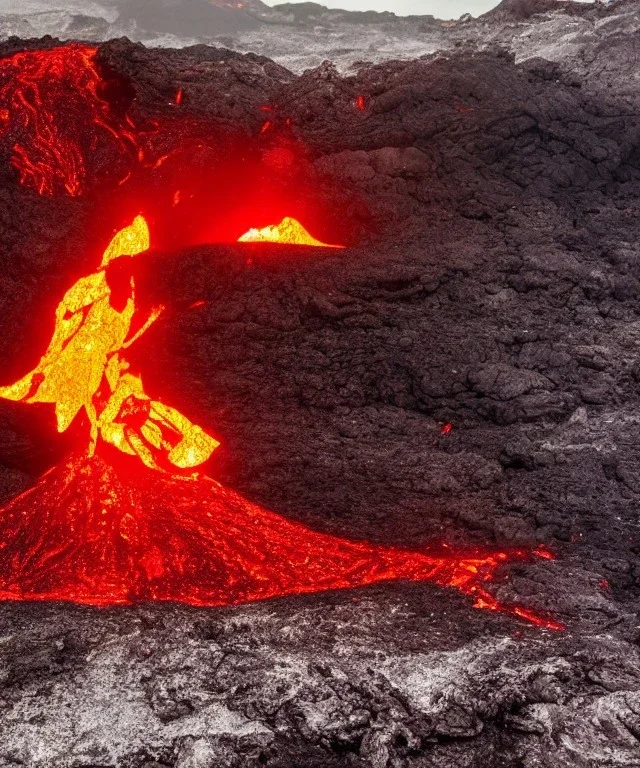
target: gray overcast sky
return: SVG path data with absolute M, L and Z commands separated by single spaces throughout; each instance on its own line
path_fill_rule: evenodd
M 341 8 L 349 10 L 363 10 L 392 11 L 398 15 L 417 14 L 431 14 L 441 19 L 457 18 L 467 12 L 478 15 L 487 11 L 498 4 L 499 0 L 315 0 L 321 4 L 334 8 Z M 274 5 L 286 0 L 264 0 L 269 5 Z M 291 2 L 301 2 L 304 0 L 287 0 Z

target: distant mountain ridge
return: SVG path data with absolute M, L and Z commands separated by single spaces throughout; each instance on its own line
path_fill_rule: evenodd
M 123 36 L 151 47 L 181 47 L 199 44 L 219 46 L 241 53 L 253 53 L 270 58 L 297 73 L 329 61 L 344 73 L 369 63 L 419 58 L 464 47 L 473 50 L 508 50 L 519 62 L 538 57 L 589 73 L 595 78 L 605 77 L 609 67 L 605 55 L 629 59 L 629 50 L 634 50 L 640 29 L 640 0 L 611 0 L 607 2 L 577 2 L 570 0 L 505 0 L 489 12 L 475 19 L 467 14 L 456 20 L 443 21 L 432 16 L 398 16 L 390 12 L 332 10 L 317 2 L 281 3 L 271 8 L 261 0 L 0 0 L 0 38 L 16 37 L 26 39 L 50 35 L 65 40 L 102 41 Z M 604 57 L 599 68 L 589 62 Z
M 572 0 L 503 0 L 495 7 L 478 18 L 485 20 L 500 21 L 524 21 L 535 15 L 561 11 L 570 15 L 574 14 L 579 15 L 589 10 L 591 4 Z

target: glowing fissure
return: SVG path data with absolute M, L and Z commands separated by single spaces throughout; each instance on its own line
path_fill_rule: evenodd
M 263 228 L 253 228 L 249 230 L 239 238 L 237 242 L 249 243 L 264 242 L 341 249 L 345 246 L 328 244 L 314 238 L 295 218 L 286 217 L 277 225 L 270 225 Z
M 115 142 L 121 152 L 133 152 L 138 139 L 129 118 L 117 119 L 111 112 L 110 106 L 101 93 L 103 82 L 96 65 L 97 48 L 74 43 L 47 50 L 36 50 L 17 53 L 0 60 L 0 139 L 13 140 L 11 163 L 19 173 L 21 183 L 35 189 L 42 195 L 51 196 L 62 190 L 74 198 L 85 191 L 87 172 L 85 158 L 105 142 Z

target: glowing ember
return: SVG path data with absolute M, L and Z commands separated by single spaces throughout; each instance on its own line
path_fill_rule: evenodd
M 295 219 L 286 216 L 278 225 L 272 225 L 259 229 L 253 228 L 238 238 L 238 242 L 264 242 L 332 248 L 344 248 L 344 246 L 338 245 L 330 245 L 322 242 L 312 237 L 306 229 Z
M 534 554 L 538 557 L 549 560 L 555 560 L 554 555 L 548 550 L 544 546 L 540 545 L 534 550 Z
M 149 467 L 160 469 L 166 464 L 183 469 L 196 466 L 207 460 L 218 443 L 174 409 L 152 400 L 145 394 L 141 379 L 127 372 L 129 365 L 120 354 L 141 337 L 161 313 L 162 308 L 155 309 L 142 327 L 132 336 L 131 331 L 135 308 L 135 284 L 130 270 L 116 276 L 108 267 L 123 256 L 135 256 L 149 249 L 149 233 L 145 220 L 139 216 L 131 225 L 118 233 L 105 251 L 100 270 L 79 280 L 66 294 L 56 310 L 56 326 L 49 348 L 36 368 L 14 384 L 0 388 L 0 397 L 11 400 L 55 404 L 58 432 L 65 432 L 83 408 L 90 422 L 92 453 L 99 437 L 125 453 L 136 455 Z M 117 300 L 111 289 L 117 284 L 119 290 Z
M 66 600 L 103 606 L 144 600 L 176 601 L 196 605 L 225 605 L 286 595 L 359 587 L 390 580 L 426 581 L 455 589 L 474 599 L 474 607 L 509 613 L 551 630 L 563 627 L 520 606 L 500 603 L 486 588 L 502 564 L 532 557 L 524 550 L 433 554 L 346 540 L 315 532 L 266 510 L 205 476 L 177 474 L 176 469 L 190 469 L 205 462 L 219 443 L 177 411 L 147 397 L 140 378 L 129 373 L 124 353 L 150 326 L 163 310 L 155 309 L 135 334 L 131 334 L 135 310 L 135 289 L 130 260 L 149 249 L 149 233 L 145 220 L 140 216 L 111 240 L 98 271 L 77 281 L 57 307 L 54 337 L 38 366 L 17 383 L 0 389 L 0 396 L 12 400 L 55 404 L 59 431 L 65 431 L 83 409 L 91 428 L 88 454 L 76 456 L 45 474 L 37 485 L 0 510 L 0 600 Z
M 60 188 L 73 197 L 83 193 L 86 177 L 85 158 L 105 142 L 116 142 L 120 150 L 131 150 L 136 141 L 130 122 L 117 120 L 111 113 L 110 106 L 101 94 L 103 83 L 94 61 L 98 49 L 78 44 L 70 44 L 48 50 L 37 50 L 18 53 L 0 60 L 0 102 L 3 106 L 4 119 L 0 119 L 0 139 L 8 138 L 13 141 L 11 162 L 20 174 L 21 183 L 34 188 L 42 195 L 54 195 Z
M 366 109 L 366 100 L 364 95 L 358 95 L 356 98 L 355 103 L 357 108 L 361 111 L 365 111 Z

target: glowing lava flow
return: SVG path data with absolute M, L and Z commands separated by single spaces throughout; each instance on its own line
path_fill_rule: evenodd
M 110 106 L 101 93 L 104 84 L 95 64 L 96 48 L 74 43 L 46 50 L 35 50 L 18 53 L 0 60 L 0 140 L 6 138 L 12 141 L 12 163 L 19 173 L 21 183 L 34 188 L 42 195 L 53 195 L 61 189 L 71 196 L 79 196 L 84 190 L 86 175 L 85 159 L 96 152 L 104 142 L 115 142 L 121 151 L 135 148 L 136 138 L 129 118 L 118 119 L 112 114 Z
M 137 333 L 131 334 L 135 308 L 135 287 L 130 265 L 123 256 L 135 257 L 149 249 L 149 233 L 145 220 L 138 216 L 132 225 L 119 232 L 105 251 L 100 270 L 81 279 L 68 290 L 56 311 L 56 326 L 50 345 L 37 367 L 13 385 L 0 388 L 0 397 L 16 401 L 55 404 L 58 432 L 66 431 L 83 408 L 91 424 L 91 453 L 99 437 L 123 452 L 139 457 L 149 468 L 160 469 L 169 466 L 185 469 L 196 466 L 207 460 L 218 443 L 174 409 L 152 400 L 145 394 L 141 379 L 127 372 L 129 366 L 121 354 L 138 339 L 158 317 L 162 308 L 153 311 Z
M 390 580 L 429 581 L 473 597 L 475 607 L 514 614 L 544 628 L 561 629 L 561 625 L 516 605 L 500 603 L 486 588 L 499 567 L 510 561 L 530 559 L 533 555 L 522 550 L 434 554 L 351 541 L 316 532 L 258 506 L 206 476 L 177 473 L 204 463 L 219 444 L 173 409 L 147 397 L 139 378 L 129 373 L 124 353 L 146 330 L 162 311 L 154 311 L 134 334 L 135 289 L 130 262 L 150 247 L 146 222 L 140 217 L 119 233 L 105 251 L 100 270 L 76 282 L 58 305 L 54 337 L 38 366 L 15 384 L 0 389 L 0 397 L 18 401 L 54 403 L 60 432 L 65 430 L 83 409 L 92 428 L 88 451 L 47 472 L 35 486 L 0 510 L 0 600 L 65 600 L 102 606 L 146 600 L 173 601 L 202 606 L 226 605 L 287 595 L 359 587 Z
M 265 242 L 342 249 L 343 245 L 332 245 L 324 243 L 312 237 L 306 229 L 297 220 L 290 217 L 286 217 L 277 225 L 272 225 L 259 229 L 253 228 L 238 238 L 238 242 Z
M 226 605 L 287 595 L 358 587 L 394 579 L 423 581 L 454 588 L 473 598 L 477 607 L 515 614 L 545 628 L 560 629 L 560 625 L 517 606 L 500 604 L 483 586 L 494 577 L 497 569 L 510 560 L 529 558 L 523 551 L 436 556 L 346 540 L 315 532 L 262 508 L 205 476 L 194 479 L 120 467 L 97 454 L 92 458 L 77 456 L 46 474 L 37 485 L 0 511 L 0 599 L 61 600 L 103 605 L 149 600 L 164 600 L 204 606 Z

